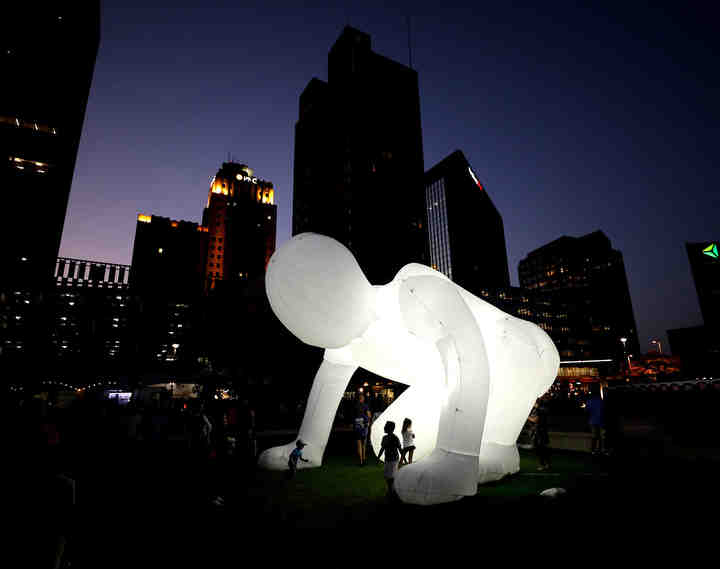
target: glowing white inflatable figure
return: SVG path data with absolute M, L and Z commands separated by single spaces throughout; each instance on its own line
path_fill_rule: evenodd
M 406 264 L 388 285 L 371 286 L 348 248 L 328 237 L 307 232 L 296 236 L 278 248 L 270 260 L 266 275 L 266 290 L 273 312 L 292 333 L 309 345 L 325 348 L 324 358 L 313 384 L 298 437 L 307 443 L 301 468 L 320 466 L 338 405 L 354 372 L 359 367 L 409 386 L 372 425 L 371 442 L 378 451 L 386 419 L 400 426 L 405 417 L 411 418 L 416 439 L 415 463 L 401 468 L 395 479 L 395 490 L 404 502 L 422 504 L 450 502 L 477 493 L 477 484 L 492 481 L 520 470 L 516 441 L 533 404 L 551 386 L 559 367 L 559 356 L 551 339 L 537 325 L 512 317 L 469 293 L 435 270 L 419 264 Z M 258 464 L 267 469 L 285 469 L 295 442 L 263 451 Z

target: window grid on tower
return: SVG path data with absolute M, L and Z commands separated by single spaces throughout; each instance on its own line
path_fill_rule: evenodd
M 431 262 L 433 267 L 444 274 L 452 280 L 452 267 L 445 191 L 444 178 L 430 184 L 426 189 L 426 204 L 428 211 L 428 227 L 430 239 Z

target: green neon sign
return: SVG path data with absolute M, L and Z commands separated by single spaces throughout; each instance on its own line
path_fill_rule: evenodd
M 704 254 L 711 257 L 715 259 L 718 259 L 719 255 L 718 251 L 718 247 L 717 243 L 711 243 L 709 246 L 703 249 L 703 254 Z

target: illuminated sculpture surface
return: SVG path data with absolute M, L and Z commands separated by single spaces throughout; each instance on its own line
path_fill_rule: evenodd
M 410 386 L 382 414 L 371 429 L 371 442 L 378 451 L 386 419 L 400 425 L 405 417 L 411 418 L 416 439 L 415 463 L 401 468 L 395 479 L 395 489 L 404 502 L 422 504 L 449 502 L 477 492 L 477 484 L 492 481 L 520 470 L 516 440 L 536 399 L 547 390 L 555 378 L 559 364 L 559 354 L 547 334 L 535 325 L 508 315 L 457 286 L 439 272 L 417 263 L 404 266 L 389 284 L 372 287 L 348 249 L 329 237 L 307 233 L 294 236 L 273 254 L 266 273 L 266 290 L 272 309 L 285 326 L 304 343 L 326 349 L 313 384 L 298 437 L 308 443 L 301 468 L 320 466 L 338 405 L 354 372 L 360 367 L 387 378 Z M 258 464 L 267 469 L 285 469 L 295 442 L 263 451 Z

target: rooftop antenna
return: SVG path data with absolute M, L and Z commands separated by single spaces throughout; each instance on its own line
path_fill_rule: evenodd
M 409 66 L 412 70 L 413 65 L 412 62 L 412 55 L 411 32 L 411 28 L 410 17 L 408 14 L 407 19 L 408 44 Z

